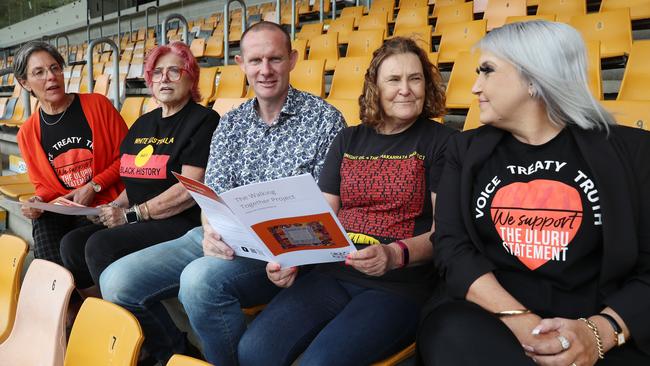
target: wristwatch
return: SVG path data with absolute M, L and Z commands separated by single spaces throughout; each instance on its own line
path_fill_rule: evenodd
M 606 313 L 599 313 L 598 315 L 606 319 L 610 324 L 614 330 L 614 332 L 615 338 L 617 342 L 617 346 L 622 346 L 626 342 L 624 334 L 622 329 L 614 317 Z
M 125 218 L 127 223 L 129 224 L 133 224 L 138 222 L 138 219 L 137 214 L 133 208 L 128 208 L 130 209 L 125 210 Z
M 94 192 L 99 193 L 102 189 L 101 185 L 91 180 L 90 182 L 89 182 L 92 187 L 94 191 Z

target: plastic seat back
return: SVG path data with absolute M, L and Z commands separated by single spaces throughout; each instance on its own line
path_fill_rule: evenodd
M 201 38 L 196 38 L 191 42 L 190 49 L 194 57 L 203 57 L 205 52 L 206 44 L 206 43 L 205 39 Z
M 650 101 L 633 101 L 609 100 L 607 101 L 601 101 L 602 105 L 611 113 L 619 124 L 631 127 L 640 128 L 646 130 L 650 130 Z
M 543 20 L 552 22 L 555 21 L 555 15 L 528 15 L 524 16 L 508 16 L 506 19 L 505 24 L 509 24 L 518 22 L 522 22 L 538 20 Z
M 572 17 L 578 15 L 585 15 L 587 12 L 586 1 L 582 0 L 541 0 L 537 9 L 537 15 L 555 15 L 558 22 L 569 23 Z
M 138 354 L 144 337 L 140 326 L 135 316 L 125 309 L 119 306 L 97 298 L 87 298 L 82 305 L 71 331 L 69 343 L 65 356 L 64 366 L 108 365 L 123 366 L 133 366 L 137 364 Z
M 120 113 L 126 124 L 130 128 L 136 120 L 140 117 L 144 100 L 144 97 L 127 97 L 122 105 Z
M 439 63 L 445 63 L 454 62 L 457 55 L 461 52 L 470 50 L 486 33 L 486 19 L 468 22 L 456 23 L 445 26 L 445 30 L 440 42 L 439 51 Z
M 624 9 L 599 13 L 593 13 L 585 15 L 575 16 L 571 18 L 570 25 L 577 29 L 582 35 L 585 41 L 600 41 L 601 58 L 613 57 L 626 55 L 630 53 L 632 41 L 631 24 L 629 9 Z
M 93 91 L 95 93 L 101 94 L 105 96 L 108 96 L 109 84 L 109 75 L 107 74 L 102 74 L 96 79 Z
M 355 28 L 359 26 L 359 22 L 361 18 L 363 15 L 363 6 L 353 6 L 349 7 L 346 7 L 341 11 L 340 18 L 345 18 L 350 17 L 354 19 L 353 25 Z
M 399 3 L 399 9 L 418 7 L 428 6 L 429 0 L 400 0 Z
M 354 18 L 348 17 L 346 18 L 338 18 L 332 21 L 327 31 L 327 33 L 335 32 L 338 33 L 338 40 L 339 44 L 347 44 L 349 41 L 349 35 L 353 32 L 354 28 Z
M 309 60 L 314 60 L 319 59 L 326 61 L 325 71 L 330 71 L 335 69 L 339 58 L 338 41 L 338 33 L 332 33 L 330 34 L 324 34 L 314 38 L 310 42 L 310 49 L 308 57 Z
M 323 30 L 323 23 L 312 23 L 310 24 L 304 24 L 301 29 L 300 32 L 296 33 L 296 39 L 306 40 L 309 43 L 310 40 L 321 35 Z
M 487 29 L 488 31 L 501 26 L 505 24 L 506 18 L 509 16 L 525 16 L 527 13 L 527 6 L 525 0 L 489 0 L 488 5 L 483 18 L 487 20 Z
M 144 103 L 143 102 L 142 114 L 148 113 L 159 107 L 157 100 L 153 97 L 146 97 Z
M 324 97 L 325 91 L 325 79 L 324 74 L 325 60 L 304 60 L 296 63 L 295 67 L 290 74 L 290 84 L 295 88 L 312 94 L 320 97 Z
M 337 99 L 329 98 L 325 100 L 335 107 L 343 115 L 346 122 L 347 126 L 355 126 L 361 124 L 360 113 L 360 109 L 358 100 L 344 99 Z
M 178 354 L 174 354 L 165 366 L 210 366 L 211 364 L 191 357 Z
M 476 97 L 470 104 L 470 105 L 463 127 L 463 131 L 465 131 L 480 127 L 482 125 L 480 122 L 480 110 L 479 103 Z
M 460 5 L 462 4 L 466 1 L 462 0 L 437 0 L 434 8 L 432 13 L 433 17 L 438 17 L 440 11 L 442 11 L 446 6 Z
M 307 40 L 302 40 L 296 39 L 292 41 L 292 49 L 297 51 L 298 55 L 297 61 L 305 60 L 305 59 L 307 52 Z
M 589 86 L 592 93 L 596 99 L 601 100 L 603 99 L 602 84 L 601 72 L 600 49 L 600 43 L 597 41 L 590 41 L 586 43 L 588 68 L 587 73 Z
M 416 28 L 426 26 L 428 25 L 428 6 L 424 6 L 422 7 L 416 7 L 402 8 L 398 13 L 395 23 L 394 34 L 401 28 Z
M 328 98 L 339 99 L 347 99 L 357 101 L 362 92 L 365 75 L 371 60 L 371 56 L 365 57 L 352 57 L 340 59 L 333 76 L 330 90 Z
M 383 31 L 384 35 L 387 36 L 388 35 L 388 31 L 387 14 L 382 12 L 371 14 L 364 16 L 360 19 L 359 24 L 358 30 L 379 30 Z
M 603 0 L 600 4 L 600 12 L 604 12 L 614 10 L 625 8 L 630 8 L 630 13 L 631 19 L 634 20 L 650 19 L 650 0 Z
M 237 107 L 242 104 L 248 100 L 248 98 L 218 98 L 214 103 L 212 109 L 216 111 L 220 116 L 222 116 L 231 110 Z
M 383 44 L 384 36 L 384 30 L 374 29 L 376 30 L 364 30 L 356 31 L 350 34 L 348 45 L 346 53 L 346 57 L 352 57 L 369 56 Z
M 395 19 L 394 14 L 394 0 L 373 0 L 368 15 L 379 14 L 385 14 L 386 20 L 391 22 Z
M 420 48 L 422 48 L 427 53 L 431 52 L 431 48 L 432 26 L 429 25 L 420 27 L 416 28 L 404 28 L 396 29 L 393 36 L 398 36 L 410 38 L 414 40 Z
M 28 250 L 28 244 L 22 239 L 12 235 L 4 235 L 0 236 L 0 344 L 9 336 L 15 320 L 16 304 L 18 299 L 20 284 L 20 278 L 25 257 Z
M 240 98 L 245 94 L 246 76 L 238 65 L 229 65 L 221 67 L 221 71 L 215 93 L 215 99 L 222 98 Z
M 450 24 L 462 22 L 473 21 L 473 2 L 470 1 L 465 3 L 443 7 L 438 11 L 437 15 L 437 19 L 434 31 L 434 35 L 442 35 L 442 29 L 445 24 Z
M 211 36 L 207 39 L 205 49 L 204 56 L 209 57 L 214 57 L 219 58 L 223 57 L 223 48 L 224 44 L 223 39 L 223 35 L 219 36 Z
M 629 57 L 626 66 L 617 100 L 641 100 L 650 101 L 650 67 L 647 65 L 650 60 L 650 40 L 640 40 L 633 43 Z
M 74 281 L 71 273 L 63 267 L 45 260 L 35 259 L 30 266 L 23 282 L 18 301 L 14 326 L 7 340 L 0 345 L 0 359 L 4 365 L 38 365 L 59 366 L 63 365 L 64 355 L 66 346 L 65 331 L 65 316 L 70 296 L 74 286 Z
M 469 108 L 472 100 L 477 98 L 470 92 L 476 79 L 476 74 L 474 71 L 478 65 L 478 61 L 480 54 L 479 52 L 461 52 L 458 56 L 453 66 L 447 86 L 446 108 L 459 109 Z

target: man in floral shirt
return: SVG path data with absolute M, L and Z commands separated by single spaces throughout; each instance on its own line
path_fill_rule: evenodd
M 266 279 L 265 262 L 237 256 L 203 217 L 203 226 L 193 229 L 180 238 L 151 247 L 123 258 L 112 265 L 102 274 L 100 285 L 104 298 L 131 310 L 140 321 L 145 334 L 145 350 L 164 365 L 171 354 L 185 352 L 186 342 L 160 301 L 178 295 L 189 317 L 191 325 L 200 338 L 206 359 L 216 365 L 237 365 L 237 344 L 246 327 L 245 317 L 240 308 L 268 303 L 280 289 Z M 292 88 L 289 84 L 289 73 L 297 61 L 297 52 L 291 49 L 290 36 L 275 23 L 261 22 L 248 29 L 242 36 L 241 45 L 242 55 L 235 57 L 254 89 L 256 96 L 223 116 L 213 136 L 205 179 L 206 184 L 219 193 L 238 186 L 307 173 L 318 179 L 330 144 L 345 124 L 341 113 L 318 97 Z

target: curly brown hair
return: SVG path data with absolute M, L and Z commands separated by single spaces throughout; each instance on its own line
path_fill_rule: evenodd
M 382 46 L 373 53 L 373 58 L 366 72 L 362 94 L 359 98 L 360 116 L 362 123 L 377 130 L 383 126 L 385 117 L 380 102 L 379 88 L 377 84 L 377 77 L 379 68 L 385 59 L 394 55 L 409 53 L 415 54 L 421 62 L 425 80 L 425 101 L 420 118 L 430 118 L 442 116 L 445 112 L 445 91 L 438 68 L 429 61 L 428 56 L 424 50 L 418 46 L 414 40 L 404 37 L 395 37 L 384 42 Z

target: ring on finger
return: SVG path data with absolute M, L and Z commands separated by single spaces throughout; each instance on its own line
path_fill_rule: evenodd
M 563 351 L 565 351 L 570 348 L 571 344 L 569 340 L 565 337 L 561 335 L 559 336 L 557 336 L 557 338 L 561 345 Z M 571 366 L 575 365 L 575 363 L 573 363 Z
M 574 361 L 573 363 L 568 366 L 577 366 L 577 365 Z

